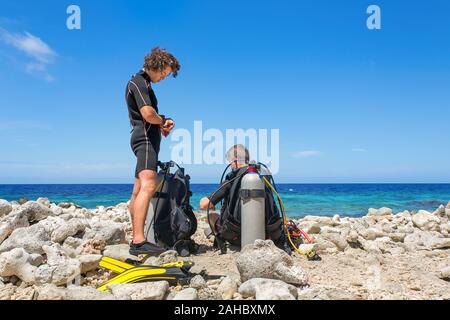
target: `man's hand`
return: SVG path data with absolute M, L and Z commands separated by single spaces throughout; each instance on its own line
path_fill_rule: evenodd
M 171 119 L 166 119 L 165 123 L 162 125 L 160 125 L 160 129 L 164 137 L 167 137 L 170 133 L 174 127 L 175 125 L 174 121 Z

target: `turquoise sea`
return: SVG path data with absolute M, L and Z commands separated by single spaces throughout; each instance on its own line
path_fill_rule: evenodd
M 307 215 L 323 215 L 328 216 L 336 214 L 343 216 L 360 216 L 365 215 L 370 207 L 377 208 L 385 206 L 391 208 L 396 212 L 407 210 L 416 210 L 423 209 L 433 211 L 441 204 L 446 205 L 450 200 L 450 184 L 277 184 L 278 188 L 285 204 L 288 215 L 292 217 L 299 217 Z M 10 201 L 24 198 L 35 200 L 39 197 L 47 197 L 52 202 L 73 202 L 83 207 L 94 208 L 99 205 L 111 206 L 128 201 L 132 190 L 132 185 L 124 184 L 88 184 L 66 185 L 46 185 L 0 185 L 0 198 Z M 197 210 L 200 198 L 209 194 L 218 187 L 214 184 L 191 184 L 193 195 L 191 203 Z

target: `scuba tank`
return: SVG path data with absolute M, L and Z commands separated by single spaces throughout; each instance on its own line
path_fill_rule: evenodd
M 240 195 L 241 217 L 241 248 L 248 244 L 253 244 L 255 240 L 260 239 L 265 240 L 265 185 L 259 176 L 256 166 L 250 166 L 246 173 L 243 177 L 241 183 Z

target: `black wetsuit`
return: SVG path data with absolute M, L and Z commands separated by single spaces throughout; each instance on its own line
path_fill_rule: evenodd
M 149 76 L 142 70 L 134 75 L 128 83 L 126 89 L 126 100 L 128 107 L 130 121 L 133 128 L 131 139 L 131 147 L 137 158 L 137 162 L 135 174 L 137 178 L 140 171 L 145 170 L 150 170 L 157 171 L 158 154 L 160 149 L 161 135 L 159 125 L 150 124 L 141 116 L 140 109 L 144 106 L 149 106 L 154 108 L 158 114 L 158 102 L 154 92 L 151 86 L 151 82 Z

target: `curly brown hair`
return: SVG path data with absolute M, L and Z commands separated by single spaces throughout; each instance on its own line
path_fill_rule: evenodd
M 165 68 L 170 67 L 172 71 L 172 74 L 175 79 L 181 66 L 176 58 L 165 49 L 160 48 L 155 46 L 150 53 L 145 56 L 144 63 L 143 67 L 147 70 L 151 70 L 158 71 L 162 72 Z

